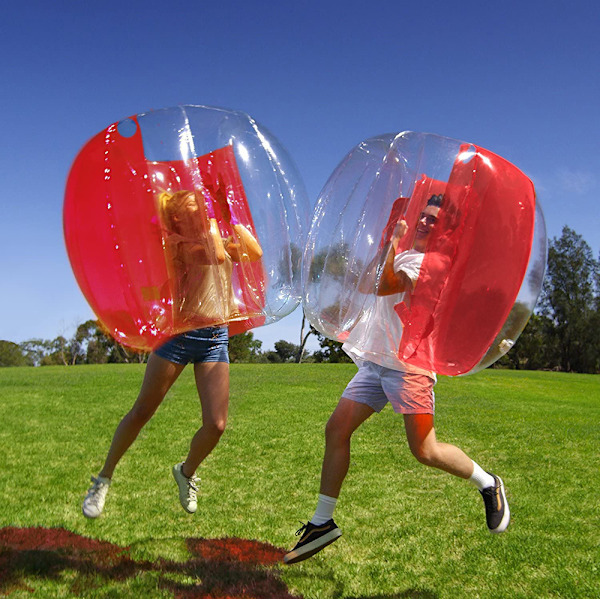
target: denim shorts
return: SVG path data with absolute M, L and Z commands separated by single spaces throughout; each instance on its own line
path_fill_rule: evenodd
M 192 363 L 224 362 L 229 363 L 228 344 L 228 328 L 224 326 L 197 329 L 186 332 L 172 338 L 155 350 L 155 354 L 171 362 L 184 365 Z
M 359 367 L 359 371 L 349 383 L 342 395 L 346 398 L 369 406 L 379 413 L 389 401 L 395 412 L 405 414 L 434 414 L 435 400 L 433 389 L 436 381 L 427 375 L 400 371 L 384 367 L 365 360 Z

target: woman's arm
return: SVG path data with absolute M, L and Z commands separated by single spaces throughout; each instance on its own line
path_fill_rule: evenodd
M 218 264 L 222 264 L 225 260 L 225 249 L 223 241 L 218 224 L 217 220 L 214 218 L 210 218 L 210 237 L 213 243 L 214 250 L 214 254 Z
M 174 232 L 169 232 L 166 237 L 166 241 L 173 256 L 186 256 L 190 259 L 200 264 L 222 264 L 225 260 L 225 250 L 216 219 L 210 219 L 209 235 L 202 240 L 192 238 L 188 238 Z
M 263 251 L 255 237 L 250 232 L 246 227 L 240 224 L 234 224 L 233 228 L 237 241 L 233 242 L 234 236 L 229 236 L 225 241 L 225 248 L 231 257 L 236 262 L 257 261 L 262 257 Z

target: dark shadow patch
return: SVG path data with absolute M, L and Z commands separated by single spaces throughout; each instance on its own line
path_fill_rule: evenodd
M 132 559 L 129 548 L 85 537 L 60 528 L 21 528 L 8 527 L 0 529 L 0 594 L 6 596 L 18 590 L 35 593 L 30 580 L 35 577 L 61 582 L 64 571 L 74 571 L 77 575 L 69 585 L 68 596 L 90 595 L 90 585 L 98 587 L 126 581 L 145 573 L 157 573 L 160 588 L 171 592 L 175 598 L 297 598 L 292 596 L 273 565 L 281 561 L 285 551 L 261 542 L 236 538 L 213 539 L 189 538 L 185 541 L 192 556 L 187 562 L 168 561 L 161 558 L 154 561 L 143 561 Z

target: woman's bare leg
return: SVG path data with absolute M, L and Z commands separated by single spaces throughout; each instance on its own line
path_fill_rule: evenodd
M 122 419 L 116 430 L 105 462 L 98 476 L 112 478 L 114 470 L 119 461 L 135 440 L 144 425 L 148 422 L 162 402 L 167 392 L 186 366 L 170 362 L 152 353 L 149 358 L 140 392 L 134 406 Z
M 192 439 L 187 457 L 182 466 L 182 472 L 188 478 L 192 476 L 200 464 L 210 453 L 218 443 L 226 427 L 229 402 L 229 364 L 225 362 L 209 362 L 194 364 L 194 372 L 202 409 L 202 425 Z

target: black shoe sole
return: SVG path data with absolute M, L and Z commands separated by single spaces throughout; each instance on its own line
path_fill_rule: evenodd
M 297 550 L 295 549 L 284 556 L 283 561 L 286 564 L 293 564 L 309 558 L 338 539 L 342 534 L 340 528 L 335 528 L 312 542 L 306 544 Z

